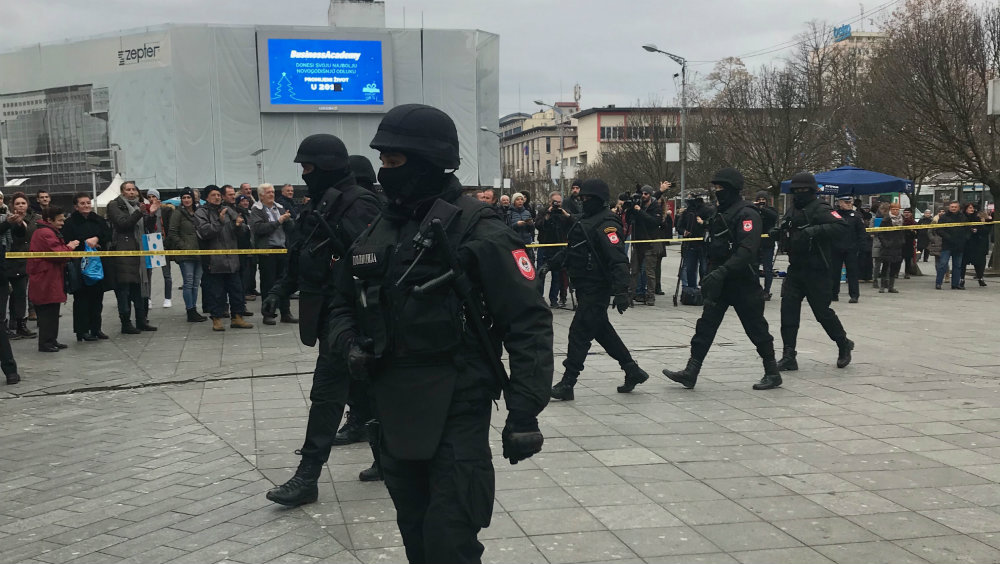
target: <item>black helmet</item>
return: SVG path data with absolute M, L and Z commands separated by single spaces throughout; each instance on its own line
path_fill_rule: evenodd
M 424 104 L 406 104 L 395 107 L 387 113 L 380 123 L 376 134 L 369 147 L 384 152 L 398 152 L 419 157 L 442 169 L 456 169 L 460 166 L 459 145 L 456 127 L 452 119 L 439 109 Z
M 736 169 L 731 167 L 727 167 L 716 172 L 711 181 L 711 184 L 717 185 L 727 189 L 738 191 L 742 191 L 744 184 L 744 176 Z
M 342 140 L 332 134 L 315 134 L 307 137 L 301 142 L 293 162 L 298 163 L 310 163 L 322 170 L 335 171 L 347 168 L 349 164 L 348 150 Z
M 811 188 L 814 192 L 818 191 L 818 186 L 814 176 L 807 172 L 801 172 L 792 176 L 790 183 L 790 191 L 794 191 L 799 188 Z
M 356 179 L 361 183 L 367 183 L 366 186 L 374 186 L 377 182 L 377 177 L 371 161 L 367 157 L 360 155 L 349 155 L 349 166 Z
M 610 190 L 608 184 L 600 179 L 588 179 L 583 182 L 581 186 L 580 196 L 589 196 L 601 199 L 603 202 L 607 203 L 610 198 Z

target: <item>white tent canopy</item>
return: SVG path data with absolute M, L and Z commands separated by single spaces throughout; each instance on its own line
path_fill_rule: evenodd
M 113 200 L 121 194 L 120 188 L 124 181 L 123 180 L 120 174 L 116 174 L 112 181 L 105 190 L 98 195 L 94 201 L 95 208 L 104 208 Z

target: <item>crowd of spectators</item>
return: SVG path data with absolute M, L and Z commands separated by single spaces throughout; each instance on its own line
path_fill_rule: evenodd
M 250 256 L 225 252 L 240 249 L 285 249 L 286 235 L 297 213 L 292 185 L 283 185 L 279 194 L 271 184 L 262 184 L 255 190 L 246 182 L 237 190 L 230 186 L 208 186 L 201 190 L 185 188 L 172 203 L 163 203 L 157 190 L 140 191 L 135 182 L 127 181 L 120 186 L 120 195 L 109 202 L 102 216 L 96 209 L 89 193 L 74 194 L 71 212 L 55 205 L 47 192 L 39 191 L 32 200 L 21 191 L 12 195 L 9 207 L 0 193 L 0 312 L 4 339 L 0 340 L 0 365 L 5 365 L 10 340 L 37 338 L 39 352 L 57 352 L 68 347 L 57 340 L 62 306 L 72 294 L 72 328 L 78 342 L 92 342 L 110 339 L 101 326 L 105 292 L 114 292 L 123 336 L 158 330 L 151 323 L 151 284 L 159 269 L 163 279 L 164 309 L 172 308 L 172 264 L 178 265 L 182 281 L 180 285 L 187 321 L 195 323 L 211 319 L 213 330 L 224 331 L 223 319 L 228 319 L 230 328 L 251 328 L 246 301 L 256 299 L 257 270 L 259 266 L 262 292 L 267 292 L 286 268 L 285 254 Z M 137 251 L 152 248 L 151 237 L 168 250 L 216 250 L 212 255 L 171 256 L 164 264 L 156 262 L 163 257 L 101 257 L 98 271 L 86 268 L 82 258 L 52 258 L 6 259 L 7 252 Z M 280 306 L 280 322 L 297 323 L 287 301 Z M 265 324 L 276 324 L 278 315 L 264 318 Z M 37 321 L 37 333 L 29 327 L 28 321 Z

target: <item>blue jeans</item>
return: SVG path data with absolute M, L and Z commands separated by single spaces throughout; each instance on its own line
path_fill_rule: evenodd
M 952 262 L 952 273 L 951 284 L 952 288 L 956 288 L 960 286 L 961 276 L 961 269 L 963 253 L 942 249 L 942 250 L 936 261 L 936 285 L 942 285 L 948 267 L 949 258 Z
M 758 255 L 761 267 L 764 274 L 764 293 L 770 293 L 773 280 L 774 252 L 774 245 L 767 245 L 761 244 Z
M 548 295 L 548 299 L 550 303 L 557 303 L 557 299 L 561 297 L 562 301 L 566 301 L 566 289 L 563 283 L 563 273 L 561 269 L 548 272 L 551 277 Z M 551 248 L 543 247 L 538 249 L 537 257 L 539 267 L 546 265 L 557 252 L 560 249 L 556 247 Z M 544 278 L 541 282 L 540 291 L 544 294 Z
M 244 291 L 239 271 L 234 273 L 209 273 L 204 276 L 204 283 L 205 303 L 213 319 L 217 318 L 221 319 L 227 307 L 227 297 L 230 316 L 241 315 L 246 311 Z
M 197 303 L 198 293 L 203 273 L 203 268 L 201 260 L 186 260 L 178 263 L 182 274 L 183 282 L 183 298 L 186 309 L 197 309 Z
M 682 251 L 683 269 L 681 279 L 682 287 L 692 287 L 697 288 L 699 284 L 699 279 L 704 277 L 707 272 L 707 255 L 704 251 L 703 247 L 700 245 L 696 247 L 690 246 Z

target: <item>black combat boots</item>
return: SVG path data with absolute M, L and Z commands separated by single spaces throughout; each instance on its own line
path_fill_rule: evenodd
M 838 368 L 844 368 L 849 365 L 852 359 L 851 351 L 854 349 L 854 342 L 849 339 L 845 338 L 842 341 L 838 342 L 838 356 L 836 364 Z
M 648 380 L 649 376 L 646 372 L 639 367 L 635 361 L 626 364 L 622 367 L 625 373 L 624 384 L 617 387 L 617 393 L 628 393 L 634 390 L 635 386 L 643 383 Z
M 294 507 L 315 502 L 318 498 L 318 487 L 317 482 L 323 467 L 322 463 L 315 462 L 303 458 L 300 463 L 296 472 L 290 480 L 283 484 L 268 491 L 266 495 L 267 499 L 283 506 Z
M 754 390 L 766 390 L 775 388 L 781 386 L 782 380 L 778 366 L 775 360 L 773 357 L 763 359 L 763 365 L 765 373 L 761 380 L 752 386 Z
M 356 415 L 354 408 L 348 412 L 347 421 L 338 431 L 332 442 L 333 445 L 344 445 L 351 444 L 368 440 L 368 433 L 366 427 L 366 422 L 361 420 L 361 417 Z
M 566 401 L 570 401 L 574 400 L 574 388 L 578 375 L 573 375 L 567 372 L 560 381 L 552 389 L 550 393 L 551 398 Z
M 661 372 L 670 379 L 681 384 L 688 389 L 692 389 L 695 387 L 702 363 L 703 362 L 692 357 L 688 361 L 686 367 L 680 371 L 672 371 L 665 369 Z
M 797 371 L 798 367 L 796 359 L 796 352 L 794 348 L 786 346 L 783 350 L 782 358 L 778 361 L 777 366 L 778 369 L 783 372 L 788 371 Z

